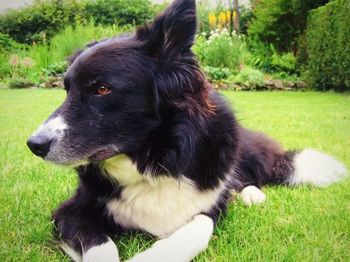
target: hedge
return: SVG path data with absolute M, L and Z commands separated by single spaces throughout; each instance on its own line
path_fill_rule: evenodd
M 19 9 L 10 11 L 0 16 L 0 33 L 8 35 L 19 43 L 25 43 L 30 44 L 34 42 L 44 42 L 58 32 L 67 26 L 77 22 L 83 24 L 93 20 L 98 24 L 116 24 L 120 25 L 133 24 L 142 24 L 153 15 L 152 6 L 149 0 L 57 0 L 36 0 L 32 5 Z
M 318 8 L 312 11 L 309 16 L 306 34 L 306 43 L 308 60 L 307 67 L 309 82 L 319 90 L 326 90 L 333 89 L 337 91 L 350 91 L 350 20 L 349 16 L 350 12 L 350 0 L 335 0 L 326 5 Z
M 49 38 L 69 24 L 74 23 L 82 12 L 82 4 L 74 0 L 49 0 L 51 1 L 38 0 L 32 5 L 19 9 L 12 10 L 0 16 L 0 32 L 8 35 L 18 42 L 23 43 L 41 42 Z
M 146 0 L 95 0 L 93 1 L 87 1 L 85 7 L 85 16 L 89 19 L 93 18 L 96 23 L 99 24 L 108 25 L 112 24 L 125 25 L 127 24 L 140 25 L 153 16 L 152 7 L 150 1 Z

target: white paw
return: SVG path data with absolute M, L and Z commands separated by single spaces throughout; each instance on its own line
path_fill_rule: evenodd
M 167 238 L 159 240 L 150 248 L 143 252 L 136 255 L 127 262 L 188 262 L 193 260 L 198 254 L 206 249 L 213 231 L 213 220 L 207 216 L 203 215 L 197 215 L 193 220 L 176 231 Z
M 266 200 L 266 196 L 261 190 L 254 186 L 247 186 L 241 191 L 239 196 L 245 205 L 250 206 L 253 204 L 259 204 L 265 201 Z
M 119 257 L 118 250 L 116 246 L 113 241 L 109 238 L 108 242 L 101 244 L 102 245 L 92 247 L 83 253 L 83 262 L 119 262 Z

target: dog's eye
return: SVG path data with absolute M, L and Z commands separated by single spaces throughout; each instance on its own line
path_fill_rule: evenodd
M 104 96 L 109 94 L 110 92 L 111 94 L 111 89 L 105 85 L 99 85 L 96 90 L 96 94 L 100 96 Z

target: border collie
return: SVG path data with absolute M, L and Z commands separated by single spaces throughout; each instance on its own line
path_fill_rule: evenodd
M 56 234 L 64 251 L 75 261 L 119 261 L 118 249 L 110 237 L 129 230 L 142 230 L 160 238 L 152 247 L 134 256 L 130 261 L 189 261 L 206 248 L 220 214 L 224 213 L 232 191 L 239 192 L 243 202 L 248 205 L 264 202 L 266 196 L 259 188 L 268 184 L 300 185 L 305 184 L 324 186 L 339 180 L 347 174 L 345 166 L 330 156 L 310 149 L 290 152 L 284 150 L 275 142 L 263 134 L 245 129 L 238 124 L 231 109 L 217 92 L 213 90 L 204 77 L 191 50 L 196 31 L 196 11 L 195 0 L 176 0 L 150 23 L 140 28 L 135 33 L 92 43 L 72 57 L 64 81 L 67 97 L 63 103 L 30 138 L 27 143 L 32 152 L 45 160 L 58 164 L 75 166 L 80 182 L 75 195 L 60 206 L 53 216 Z

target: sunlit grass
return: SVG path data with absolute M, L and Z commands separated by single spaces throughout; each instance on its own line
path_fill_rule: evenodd
M 50 221 L 51 211 L 74 192 L 76 184 L 76 175 L 70 169 L 53 166 L 33 156 L 26 147 L 25 143 L 30 133 L 64 100 L 65 92 L 60 90 L 41 90 L 0 90 L 0 261 L 68 261 L 53 241 L 51 234 L 52 225 Z M 245 207 L 238 201 L 230 204 L 226 218 L 220 222 L 210 243 L 209 249 L 195 260 L 198 261 L 349 261 L 350 233 L 350 179 L 325 189 L 305 187 L 294 189 L 283 187 L 275 187 L 263 188 L 269 198 L 262 206 Z M 263 131 L 279 141 L 288 149 L 310 147 L 330 153 L 350 167 L 350 96 L 327 93 L 281 93 L 244 93 L 222 92 L 236 110 L 238 119 L 247 127 Z M 140 234 L 124 236 L 117 243 L 123 260 L 152 243 L 153 238 Z

